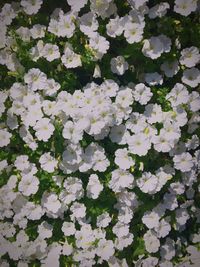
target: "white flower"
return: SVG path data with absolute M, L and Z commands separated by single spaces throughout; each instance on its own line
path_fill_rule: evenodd
M 25 212 L 27 217 L 27 219 L 32 220 L 37 220 L 41 219 L 41 218 L 44 214 L 45 212 L 40 205 L 35 204 L 32 202 L 28 202 L 24 208 L 25 208 Z
M 147 57 L 150 57 L 152 59 L 156 59 L 160 57 L 164 50 L 163 45 L 159 37 L 151 37 L 149 40 L 145 39 L 144 42 L 142 50 L 143 54 Z
M 58 35 L 64 37 L 71 38 L 73 36 L 75 29 L 75 25 L 72 20 L 74 18 L 73 14 L 64 14 L 59 17 L 58 28 Z
M 161 63 L 161 70 L 164 71 L 165 76 L 170 77 L 172 77 L 177 74 L 180 68 L 179 67 L 178 61 L 176 60 L 172 61 L 173 62 L 169 61 L 165 61 L 162 65 Z
M 47 83 L 45 88 L 44 91 L 45 95 L 51 96 L 55 95 L 56 92 L 60 89 L 61 85 L 53 79 L 47 79 Z
M 33 174 L 26 174 L 28 175 L 23 175 L 21 181 L 19 182 L 18 189 L 18 190 L 23 193 L 22 194 L 26 196 L 30 196 L 31 194 L 35 194 L 38 190 L 39 185 L 39 181 L 37 177 L 32 175 Z
M 145 106 L 145 110 L 144 114 L 147 118 L 147 121 L 151 124 L 158 122 L 162 122 L 163 118 L 163 114 L 161 106 L 157 104 L 147 104 L 149 105 Z
M 90 224 L 85 224 L 84 222 L 81 226 L 81 227 L 80 231 L 76 231 L 75 236 L 76 241 L 76 245 L 78 248 L 89 249 L 95 240 L 95 236 Z
M 7 168 L 8 167 L 8 163 L 7 160 L 1 160 L 0 163 L 0 175 L 1 173 L 1 172 Z
M 133 236 L 134 237 L 132 233 L 128 233 L 128 234 L 129 235 L 125 236 L 115 239 L 115 245 L 116 249 L 120 250 L 121 251 L 125 248 L 132 244 L 133 240 Z
M 80 0 L 77 2 L 73 0 L 67 0 L 67 2 L 71 7 L 73 11 L 78 11 L 86 5 L 88 1 L 86 0 Z
M 19 157 L 18 155 L 14 163 L 15 166 L 18 170 L 23 171 L 29 168 L 30 164 L 28 160 L 29 159 L 27 155 L 20 155 Z
M 109 97 L 113 97 L 116 96 L 117 92 L 119 91 L 119 87 L 117 83 L 110 79 L 106 79 L 101 85 L 101 88 L 103 92 L 105 95 L 105 96 Z
M 105 154 L 105 149 L 100 146 L 94 143 L 91 143 L 86 149 L 83 158 L 82 163 L 79 169 L 81 171 L 86 171 L 92 167 L 93 170 L 95 171 L 104 172 L 110 164 L 110 163 Z
M 95 14 L 91 13 L 93 12 L 90 12 L 86 13 L 82 16 L 80 18 L 80 30 L 84 33 L 90 37 L 91 37 L 95 34 L 93 33 L 98 29 L 99 23 L 98 25 L 98 20 L 96 18 Z
M 68 121 L 64 124 L 64 128 L 62 134 L 65 139 L 69 139 L 71 142 L 76 144 L 77 143 L 82 139 L 83 132 L 78 125 L 72 122 L 73 121 Z
M 10 115 L 8 110 L 7 115 L 6 123 L 7 125 L 11 130 L 17 129 L 19 125 L 18 124 L 17 116 L 14 115 Z M 0 112 L 0 117 L 1 115 L 1 110 Z
M 174 146 L 174 141 L 173 139 L 169 139 L 168 134 L 167 132 L 163 132 L 162 134 L 153 136 L 151 140 L 154 145 L 154 149 L 159 152 L 169 152 Z
M 105 127 L 105 123 L 102 118 L 101 118 L 99 113 L 93 112 L 95 113 L 89 114 L 88 114 L 87 118 L 88 118 L 90 125 L 89 129 L 86 130 L 87 133 L 91 135 L 96 135 L 100 134 L 102 129 Z
M 99 150 L 96 150 L 94 154 L 94 163 L 93 167 L 92 167 L 94 171 L 104 172 L 110 164 L 110 163 L 106 156 L 104 152 L 104 149 L 103 149 L 99 147 Z
M 159 192 L 164 185 L 165 185 L 168 180 L 172 179 L 172 173 L 174 173 L 170 170 L 167 170 L 166 168 L 166 170 L 162 168 L 160 168 L 156 171 L 156 175 L 158 178 L 158 184 L 156 188 L 156 192 Z
M 60 200 L 67 205 L 69 205 L 71 202 L 77 200 L 75 199 L 80 199 L 83 197 L 84 193 L 83 186 L 82 188 L 82 183 L 81 179 L 79 179 L 75 177 L 67 177 L 64 182 L 63 185 L 63 189 L 60 194 L 59 197 Z
M 188 102 L 190 110 L 194 112 L 198 111 L 200 108 L 200 94 L 198 92 L 194 91 L 190 94 L 189 99 L 189 101 Z
M 199 146 L 200 142 L 198 136 L 197 135 L 193 135 L 191 139 L 188 139 L 187 143 L 186 144 L 187 149 L 188 147 L 188 150 L 195 149 Z
M 42 197 L 42 205 L 48 212 L 57 213 L 61 207 L 61 204 L 59 200 L 58 199 L 58 195 L 57 197 L 56 193 L 50 193 L 44 192 L 43 196 Z
M 190 171 L 194 164 L 193 159 L 190 153 L 186 152 L 183 153 L 179 155 L 175 155 L 173 158 L 174 166 L 176 169 L 183 171 L 181 172 L 186 172 Z
M 96 225 L 99 227 L 100 227 L 104 228 L 108 226 L 111 221 L 111 217 L 110 217 L 108 212 L 105 212 L 103 213 L 97 217 L 97 221 Z
M 154 253 L 158 251 L 160 246 L 160 242 L 158 238 L 157 238 L 155 233 L 151 230 L 149 230 L 144 234 L 144 238 L 145 246 L 146 250 L 150 253 Z
M 47 79 L 46 74 L 45 74 L 38 69 L 36 68 L 32 68 L 24 75 L 24 79 L 25 83 L 27 83 L 29 88 L 34 91 L 39 90 L 41 90 L 45 88 L 46 86 L 46 81 Z
M 61 58 L 62 63 L 63 63 L 66 68 L 75 68 L 79 66 L 82 66 L 81 58 L 82 57 L 71 50 L 72 49 L 67 48 L 64 53 L 62 57 Z
M 138 260 L 138 261 L 140 265 L 140 261 L 141 261 L 142 265 L 140 266 L 147 267 L 155 267 L 159 265 L 157 265 L 158 263 L 158 259 L 159 258 L 155 257 L 148 256 L 148 258 L 142 259 L 142 258 L 140 255 L 139 258 L 141 257 L 141 259 L 142 260 Z M 160 267 L 160 263 L 159 266 Z
M 59 267 L 60 263 L 59 260 L 62 249 L 62 246 L 57 242 L 53 242 L 52 244 L 48 246 L 48 251 L 46 257 L 41 261 L 43 266 L 45 267 L 50 266 Z
M 130 0 L 128 1 L 129 3 L 132 7 L 133 8 L 138 9 L 142 7 L 144 4 L 145 6 L 145 3 L 149 0 Z
M 166 36 L 162 34 L 160 35 L 154 38 L 154 36 L 149 39 L 150 40 L 146 39 L 144 40 L 143 45 L 142 51 L 143 53 L 146 57 L 150 57 L 152 59 L 156 59 L 160 57 L 163 52 L 167 53 L 168 52 L 170 51 L 171 47 L 171 39 Z
M 159 35 L 159 36 L 161 43 L 162 41 L 164 52 L 166 53 L 170 52 L 172 43 L 170 38 L 163 34 Z
M 43 221 L 38 227 L 38 231 L 37 231 L 39 235 L 39 237 L 43 238 L 41 239 L 50 238 L 52 236 L 53 232 L 53 227 L 50 223 L 49 225 L 46 221 Z
M 185 186 L 179 182 L 174 182 L 176 183 L 171 183 L 170 186 L 169 191 L 172 193 L 176 193 L 174 194 L 180 195 L 184 194 L 185 190 Z
M 164 219 L 162 219 L 159 223 L 159 225 L 154 228 L 154 229 L 157 234 L 158 238 L 162 238 L 167 236 L 171 230 L 171 225 Z
M 22 101 L 23 98 L 26 94 L 27 96 L 27 87 L 25 86 L 21 83 L 15 82 L 11 87 L 9 91 L 9 94 L 12 100 L 17 100 Z
M 200 82 L 200 73 L 199 69 L 198 69 L 194 67 L 193 68 L 184 70 L 183 73 L 183 75 L 181 79 L 183 83 L 187 84 L 188 85 L 193 88 L 198 86 L 198 85 Z
M 114 251 L 115 253 L 114 245 L 112 240 L 108 240 L 102 239 L 98 242 L 98 246 L 96 252 L 98 256 L 102 259 L 107 261 L 112 255 L 113 257 Z
M 17 267 L 28 267 L 28 263 L 24 261 L 18 261 L 18 264 Z M 2 267 L 7 267 L 7 266 L 2 266 Z M 9 266 L 8 267 L 9 267 Z
M 151 148 L 151 144 L 149 140 L 144 133 L 139 133 L 134 135 L 133 135 L 129 137 L 127 141 L 129 148 L 130 152 L 137 155 L 142 156 L 146 155 L 147 154 L 149 149 Z
M 28 129 L 27 127 L 23 126 L 21 128 L 20 126 L 19 133 L 20 137 L 23 139 L 32 150 L 36 150 L 38 146 L 37 142 L 35 142 L 33 137 L 27 129 Z
M 181 56 L 179 60 L 182 65 L 184 65 L 189 68 L 193 67 L 197 64 L 198 64 L 200 60 L 200 56 L 199 49 L 197 47 L 193 46 L 192 47 L 186 48 L 181 51 Z
M 37 46 L 32 47 L 29 51 L 31 58 L 34 62 L 38 62 L 37 61 L 41 56 L 42 51 L 44 46 L 44 42 L 41 40 L 39 40 L 36 45 Z
M 158 178 L 154 175 L 149 172 L 145 172 L 141 175 L 143 176 L 136 181 L 138 186 L 142 192 L 150 194 L 155 194 L 157 188 L 158 182 Z
M 90 38 L 89 45 L 92 48 L 96 54 L 97 58 L 100 58 L 104 55 L 102 54 L 106 54 L 108 49 L 109 49 L 109 43 L 106 39 L 106 38 L 102 36 L 97 33 L 96 33 Z
M 100 16 L 103 16 L 109 7 L 110 2 L 112 1 L 110 0 L 93 0 L 92 2 L 91 0 L 90 8 L 93 13 L 95 13 Z
M 49 138 L 50 138 L 53 133 L 55 128 L 54 127 L 50 122 L 51 121 L 47 118 L 42 118 L 42 119 L 38 121 L 34 127 L 33 127 L 36 132 L 35 133 L 35 134 L 38 139 L 39 140 L 43 140 L 41 141 L 47 142 Z
M 70 208 L 70 210 L 72 213 L 71 218 L 74 219 L 74 218 L 79 219 L 84 218 L 86 214 L 86 208 L 84 204 L 76 202 L 74 202 Z
M 108 260 L 108 266 L 111 267 L 121 267 L 119 266 L 124 267 L 128 267 L 128 265 L 126 259 L 124 258 L 120 260 L 120 259 L 114 256 L 112 257 Z
M 150 7 L 149 12 L 148 14 L 149 18 L 153 19 L 157 17 L 161 18 L 162 17 L 166 15 L 167 11 L 167 9 L 171 8 L 170 7 L 168 3 L 166 2 L 162 2 L 158 4 L 157 4 L 151 8 Z
M 23 8 L 26 14 L 27 13 L 29 15 L 31 15 L 36 14 L 39 10 L 43 2 L 41 1 L 43 0 L 21 0 L 21 2 L 20 3 Z
M 145 75 L 145 79 L 146 83 L 147 83 L 152 86 L 153 85 L 159 85 L 157 84 L 162 85 L 163 83 L 163 79 L 161 75 L 159 73 L 155 72 L 153 73 L 146 73 Z
M 45 35 L 46 26 L 38 24 L 36 24 L 30 29 L 31 35 L 31 37 L 34 39 L 43 38 Z
M 30 126 L 35 126 L 36 122 L 42 119 L 43 115 L 43 114 L 40 104 L 36 104 L 34 105 L 30 105 L 27 112 L 24 112 L 21 116 L 21 120 L 22 118 L 23 123 L 26 127 L 27 129 Z
M 181 14 L 183 16 L 188 16 L 190 13 L 195 11 L 197 7 L 197 0 L 187 1 L 189 0 L 175 0 L 174 11 L 177 13 Z
M 146 86 L 144 85 L 146 84 L 140 83 L 136 85 L 133 91 L 133 95 L 136 102 L 137 101 L 142 105 L 146 105 L 153 95 L 153 93 L 152 93 L 150 88 Z
M 1 16 L 2 26 L 4 25 L 4 24 L 8 26 L 9 25 L 11 24 L 13 20 L 17 15 L 17 13 L 15 9 L 13 4 L 4 3 L 6 4 L 2 5 L 0 16 Z
M 5 105 L 4 104 L 8 96 L 7 93 L 2 91 L 1 93 L 0 91 L 0 116 L 4 113 L 5 109 Z
M 46 44 L 45 44 L 41 52 L 41 56 L 45 57 L 49 62 L 53 61 L 55 59 L 60 58 L 60 56 L 59 47 L 57 45 L 53 45 L 53 44 L 48 43 Z
M 98 64 L 96 64 L 95 67 L 93 75 L 94 78 L 101 78 L 101 72 L 100 68 Z
M 123 75 L 128 68 L 129 64 L 128 66 L 127 60 L 126 62 L 123 56 L 117 56 L 116 58 L 112 58 L 110 64 L 111 62 L 111 70 L 112 72 L 117 74 L 119 75 Z
M 135 134 L 143 132 L 148 125 L 146 122 L 146 119 L 144 115 L 137 112 L 134 112 L 130 114 L 129 118 L 126 123 L 127 129 L 128 129 L 133 133 L 137 133 Z
M 55 114 L 56 116 L 57 110 L 58 112 L 57 105 L 56 101 L 44 100 L 43 103 L 43 111 L 47 116 L 54 117 Z
M 112 172 L 112 177 L 109 183 L 109 188 L 110 188 L 115 192 L 119 192 L 123 189 L 127 187 L 128 188 L 132 188 L 133 186 L 134 178 L 132 174 L 127 171 L 119 169 L 117 169 Z
M 54 172 L 54 171 L 57 166 L 58 162 L 55 158 L 51 156 L 50 152 L 46 152 L 48 153 L 44 153 L 40 158 L 39 161 L 41 165 L 41 168 L 46 171 L 50 173 Z
M 119 238 L 126 236 L 129 234 L 129 224 L 125 224 L 119 221 L 114 225 L 114 226 L 112 230 L 115 235 Z
M 82 151 L 78 151 L 78 149 L 77 145 L 73 144 L 69 144 L 71 145 L 68 145 L 64 151 L 62 157 L 63 155 L 63 161 L 73 165 L 74 164 L 80 163 L 81 161 L 80 153 L 78 153 Z
M 158 213 L 157 213 L 153 211 L 148 211 L 146 212 L 145 212 L 142 218 L 142 222 L 150 229 L 152 229 L 156 227 L 158 227 L 159 223 L 159 221 L 160 217 L 159 217 Z
M 115 37 L 121 35 L 124 29 L 124 27 L 123 18 L 119 18 L 118 16 L 113 19 L 110 19 L 107 25 L 106 24 L 107 34 L 108 35 L 114 38 Z
M 72 254 L 73 250 L 73 246 L 67 242 L 67 239 L 63 245 L 62 254 L 66 256 L 68 256 Z
M 165 141 L 169 141 L 169 145 L 173 145 L 174 146 L 175 144 L 179 139 L 181 135 L 180 128 L 177 124 L 176 122 L 172 121 L 172 122 L 168 120 L 167 116 L 166 119 L 166 121 L 164 121 L 163 126 L 165 127 L 160 130 L 160 134 L 159 135 L 162 141 L 162 134 L 164 137 Z M 156 143 L 157 141 L 156 139 L 154 140 L 153 141 L 154 137 L 152 137 L 152 141 Z
M 184 85 L 180 83 L 176 83 L 174 87 L 172 88 L 171 92 L 166 95 L 166 99 L 169 100 L 172 105 L 173 106 L 177 106 L 181 104 L 186 104 L 188 102 L 189 98 L 189 94 L 187 89 Z
M 115 162 L 121 169 L 125 170 L 130 168 L 130 167 L 135 165 L 135 161 L 133 160 L 131 156 L 128 155 L 129 151 L 125 148 L 123 149 L 119 149 L 115 151 Z
M 28 42 L 30 41 L 31 33 L 29 29 L 29 28 L 21 26 L 22 27 L 19 27 L 16 31 L 16 32 L 19 36 L 24 42 Z
M 177 208 L 178 206 L 178 202 L 175 194 L 169 193 L 165 193 L 164 198 L 164 202 L 166 209 L 173 210 Z
M 10 134 L 6 129 L 0 129 L 0 147 L 2 147 L 7 146 L 10 142 L 10 140 L 12 136 L 11 132 Z
M 60 28 L 59 21 L 57 19 L 53 18 L 51 18 L 49 22 L 48 28 L 48 32 L 50 32 L 57 36 L 60 36 Z
M 88 197 L 93 199 L 97 199 L 100 193 L 103 189 L 103 185 L 100 182 L 97 175 L 95 174 L 91 174 L 93 175 L 90 175 L 88 184 L 87 185 L 87 195 Z
M 166 240 L 165 244 L 161 246 L 160 253 L 161 257 L 165 259 L 166 260 L 170 260 L 175 256 L 176 252 L 175 248 L 175 244 L 174 240 L 170 239 L 171 238 L 166 238 Z M 188 266 L 187 264 L 186 266 Z
M 127 24 L 126 22 L 124 29 L 125 27 L 124 32 L 124 37 L 126 38 L 127 42 L 131 44 L 140 42 L 142 40 L 143 36 L 143 30 L 144 26 L 143 24 L 128 22 Z
M 127 88 L 123 88 L 119 91 L 118 92 L 116 98 L 115 103 L 118 104 L 124 108 L 128 107 L 132 104 L 134 100 L 133 99 L 132 90 L 130 88 L 126 87 Z
M 173 111 L 170 111 L 164 114 L 168 116 L 167 120 L 168 119 L 174 123 L 176 123 L 176 126 L 180 127 L 184 126 L 187 122 L 188 121 L 187 117 L 187 113 L 186 113 L 185 109 L 182 108 L 180 104 L 179 106 L 175 107 L 174 107 Z
M 33 108 L 40 109 L 42 105 L 41 104 L 41 96 L 37 93 L 31 92 L 29 91 L 23 98 L 23 103 L 24 105 L 27 109 L 32 111 L 31 108 Z
M 122 124 L 121 125 L 117 125 L 111 128 L 110 134 L 109 136 L 112 142 L 114 142 L 120 144 L 125 144 L 126 142 L 126 135 L 127 131 L 126 130 L 126 126 Z
M 199 252 L 198 247 L 191 245 L 189 245 L 186 249 L 189 254 L 190 254 L 190 258 L 189 256 L 191 263 L 192 261 L 192 265 L 190 266 L 195 266 L 197 265 L 198 267 L 199 261 L 199 257 L 200 253 Z
M 64 222 L 61 229 L 65 236 L 70 236 L 75 234 L 76 230 L 74 223 L 70 222 Z

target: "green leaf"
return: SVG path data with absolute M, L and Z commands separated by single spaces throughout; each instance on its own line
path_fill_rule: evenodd
M 135 251 L 133 253 L 133 258 L 134 258 L 140 255 L 145 254 L 146 251 L 145 246 L 144 240 L 141 238 L 139 238 L 137 242 L 137 246 L 135 247 L 137 247 Z

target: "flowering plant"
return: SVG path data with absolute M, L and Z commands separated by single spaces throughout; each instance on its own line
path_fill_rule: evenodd
M 199 266 L 200 258 L 200 210 L 199 206 L 200 186 L 198 178 L 200 171 L 199 127 L 200 117 L 200 96 L 199 92 L 200 76 L 198 65 L 200 61 L 199 44 L 200 37 L 199 10 L 197 0 L 154 1 L 142 0 L 64 0 L 60 1 L 24 0 L 12 2 L 8 0 L 2 1 L 0 15 L 0 63 L 1 71 L 0 112 L 1 116 L 0 131 L 0 172 L 1 176 L 0 201 L 0 265 L 13 267 L 44 266 L 48 267 L 65 266 L 79 266 L 83 267 L 98 266 L 141 266 L 180 267 Z

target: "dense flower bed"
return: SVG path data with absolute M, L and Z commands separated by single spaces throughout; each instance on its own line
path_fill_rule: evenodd
M 23 0 L 14 2 L 1 0 L 0 22 L 0 57 L 1 71 L 0 112 L 1 116 L 0 131 L 0 219 L 0 266 L 8 267 L 44 266 L 48 267 L 77 266 L 85 267 L 96 266 L 190 267 L 199 267 L 200 259 L 200 188 L 198 177 L 200 170 L 199 128 L 200 116 L 200 96 L 199 92 L 200 74 L 198 67 L 200 60 L 199 46 L 200 36 L 200 27 L 197 0 L 168 0 L 164 1 L 152 0 L 61 0 Z

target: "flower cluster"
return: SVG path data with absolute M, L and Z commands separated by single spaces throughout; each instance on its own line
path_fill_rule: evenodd
M 200 211 L 199 204 L 200 184 L 198 178 L 200 171 L 200 95 L 199 91 L 200 77 L 200 53 L 199 49 L 200 29 L 197 23 L 199 9 L 197 0 L 154 1 L 144 0 L 69 0 L 65 1 L 20 0 L 1 4 L 0 17 L 0 76 L 2 81 L 0 93 L 0 172 L 1 178 L 0 187 L 0 265 L 21 267 L 36 266 L 52 267 L 67 266 L 76 266 L 87 267 L 93 266 L 180 267 L 199 266 L 200 258 Z

